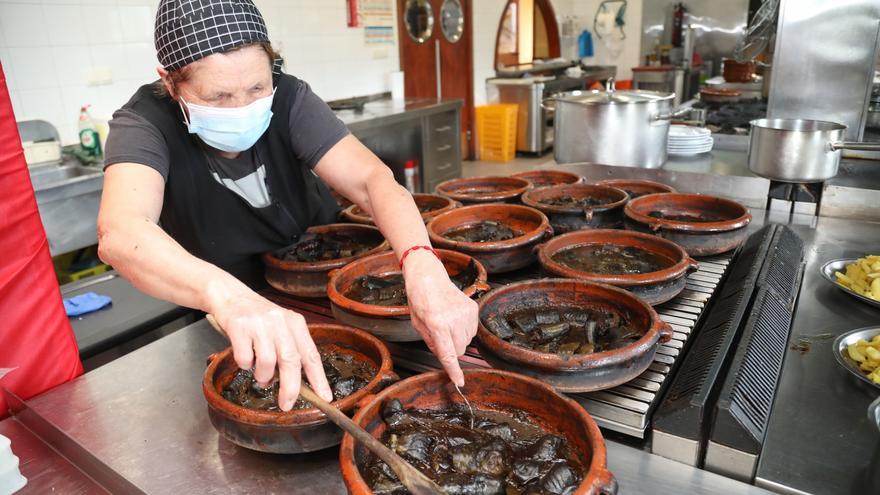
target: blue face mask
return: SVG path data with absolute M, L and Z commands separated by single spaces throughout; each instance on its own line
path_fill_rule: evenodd
M 185 102 L 181 96 L 181 105 L 185 105 L 188 112 L 184 111 L 184 116 L 189 132 L 197 135 L 208 145 L 222 151 L 231 152 L 240 152 L 251 148 L 263 134 L 269 126 L 272 115 L 271 108 L 273 102 L 275 91 L 271 95 L 257 100 L 248 105 L 242 107 L 226 108 L 203 106 Z

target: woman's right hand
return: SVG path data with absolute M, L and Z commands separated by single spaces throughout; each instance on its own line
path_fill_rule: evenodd
M 229 298 L 221 304 L 213 305 L 211 313 L 228 336 L 232 346 L 235 361 L 241 369 L 254 369 L 254 377 L 260 386 L 266 387 L 273 379 L 277 365 L 280 383 L 278 405 L 282 411 L 290 411 L 299 395 L 301 380 L 301 370 L 304 370 L 309 383 L 315 392 L 326 401 L 332 402 L 333 396 L 322 366 L 320 355 L 310 335 L 304 318 L 298 313 L 282 308 L 255 293 L 251 293 Z

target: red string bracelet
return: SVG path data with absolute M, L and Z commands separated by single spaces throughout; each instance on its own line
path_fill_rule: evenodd
M 405 251 L 401 257 L 400 262 L 399 262 L 401 270 L 403 270 L 404 263 L 408 255 L 414 251 L 421 250 L 425 250 L 429 251 L 435 255 L 439 260 L 441 259 L 439 255 L 431 246 L 423 245 L 418 245 L 411 247 Z

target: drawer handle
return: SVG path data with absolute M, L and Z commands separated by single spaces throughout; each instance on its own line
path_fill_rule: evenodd
M 437 167 L 437 170 L 444 170 L 452 167 L 452 163 L 451 162 L 447 162 Z
M 453 128 L 449 125 L 446 125 L 441 127 L 435 128 L 435 132 L 447 132 L 451 130 Z
M 440 146 L 436 148 L 436 151 L 441 152 L 447 151 L 451 149 L 452 149 L 452 145 L 447 144 L 447 145 Z

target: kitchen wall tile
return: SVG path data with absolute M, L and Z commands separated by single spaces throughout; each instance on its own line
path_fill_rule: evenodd
M 125 48 L 126 45 L 120 44 L 103 44 L 99 45 L 92 45 L 90 48 L 90 61 L 89 70 L 93 71 L 97 70 L 108 69 L 110 70 L 112 82 L 127 77 L 129 73 L 129 65 L 126 59 L 127 56 Z M 98 89 L 103 86 L 97 86 Z
M 2 65 L 3 72 L 7 81 L 7 85 L 10 90 L 17 88 L 17 84 L 15 83 L 14 68 L 11 61 L 11 49 L 1 46 L 0 47 L 0 65 Z
M 6 46 L 13 47 L 43 46 L 48 45 L 48 36 L 45 29 L 45 18 L 42 5 L 11 3 L 0 3 L 0 21 L 6 42 Z
M 45 29 L 49 37 L 50 45 L 57 46 L 76 45 L 83 44 L 88 42 L 87 32 L 90 28 L 89 24 L 85 22 L 85 18 L 81 6 L 71 5 L 45 5 L 43 9 L 45 17 Z
M 76 114 L 71 117 L 64 114 L 60 90 L 56 87 L 51 88 L 39 89 L 22 89 L 18 91 L 22 112 L 22 115 L 15 116 L 20 120 L 26 120 L 37 119 L 46 120 L 56 125 L 70 119 L 76 119 Z
M 113 8 L 105 8 L 95 5 L 87 5 L 84 7 L 90 11 L 88 15 L 91 28 L 86 30 L 89 43 L 95 44 L 102 43 L 118 43 L 122 42 L 122 32 L 123 26 L 120 19 L 119 13 L 119 9 Z
M 54 65 L 55 71 L 63 84 L 87 84 L 88 71 L 92 64 L 89 45 L 83 44 L 81 45 L 59 46 L 51 47 L 52 61 Z
M 44 0 L 40 1 L 36 0 L 31 0 L 31 3 L 41 3 L 48 6 L 55 5 L 80 5 L 82 2 L 82 0 Z
M 83 84 L 65 85 L 61 88 L 61 94 L 63 118 L 55 125 L 76 124 L 81 107 L 87 105 L 92 105 L 99 99 L 100 94 L 97 88 L 87 86 Z
M 159 64 L 157 59 L 155 47 L 152 42 L 140 42 L 138 43 L 128 43 L 124 45 L 125 57 L 128 68 L 124 78 L 144 83 L 155 80 L 158 76 L 156 70 Z
M 56 74 L 50 47 L 21 47 L 10 50 L 10 62 L 15 73 L 15 80 L 16 88 L 21 90 L 42 88 L 57 87 L 59 83 Z
M 68 125 L 56 126 L 60 136 L 62 145 L 75 144 L 79 142 L 78 131 L 78 127 L 71 124 L 66 124 Z
M 9 92 L 12 105 L 13 113 L 17 121 L 22 119 L 17 117 L 24 114 L 17 91 L 11 90 Z
M 146 6 L 122 6 L 118 8 L 120 20 L 122 28 L 122 35 L 123 41 L 130 42 L 148 42 L 153 40 L 155 17 L 151 13 L 150 7 Z

